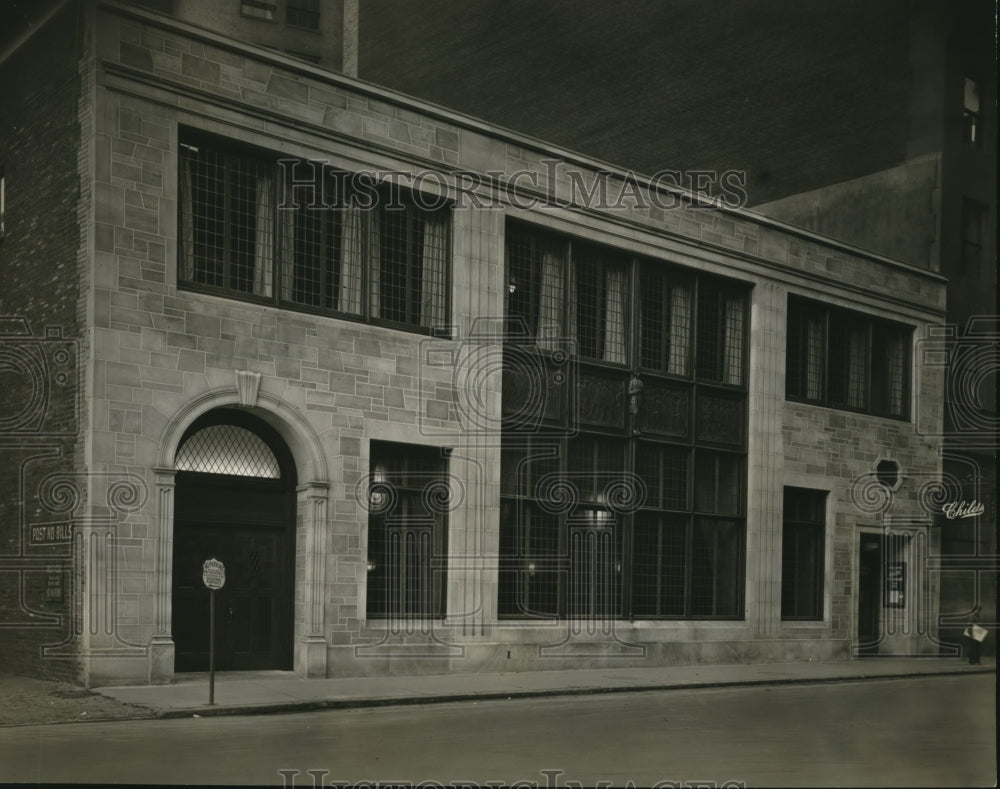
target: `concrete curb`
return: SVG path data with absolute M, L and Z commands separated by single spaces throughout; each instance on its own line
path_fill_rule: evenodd
M 660 691 L 709 689 L 727 687 L 826 684 L 876 680 L 916 679 L 939 676 L 953 676 L 994 674 L 994 668 L 984 667 L 980 669 L 948 670 L 810 678 L 803 677 L 696 682 L 681 684 L 653 684 L 609 687 L 601 686 L 571 688 L 445 693 L 430 695 L 374 698 L 318 699 L 235 705 L 222 705 L 160 709 L 155 712 L 155 718 L 162 719 L 243 715 L 280 714 L 310 711 L 452 703 L 457 702 L 503 700 L 546 697 L 579 696 Z

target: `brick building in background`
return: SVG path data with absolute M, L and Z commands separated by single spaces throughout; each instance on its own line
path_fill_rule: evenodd
M 946 392 L 944 465 L 947 475 L 963 486 L 959 500 L 984 506 L 980 516 L 943 520 L 942 631 L 957 643 L 970 607 L 981 603 L 984 621 L 996 622 L 997 540 L 996 496 L 997 386 L 996 123 L 995 3 L 981 0 L 895 0 L 804 3 L 793 0 L 737 0 L 716 4 L 711 15 L 695 0 L 639 0 L 622 13 L 602 3 L 519 0 L 465 4 L 435 0 L 408 9 L 388 0 L 372 0 L 361 7 L 360 77 L 638 171 L 745 171 L 748 204 L 756 211 L 867 250 L 938 272 L 948 278 L 947 337 L 950 372 Z
M 159 8 L 64 2 L 2 50 L 3 118 L 4 235 L 0 245 L 6 335 L 2 341 L 4 383 L 0 661 L 13 671 L 62 673 L 88 684 L 170 682 L 175 673 L 205 668 L 208 624 L 201 563 L 214 556 L 227 566 L 217 624 L 220 669 L 290 669 L 308 677 L 839 658 L 864 654 L 937 655 L 940 579 L 927 562 L 941 549 L 940 504 L 955 493 L 940 473 L 945 367 L 923 354 L 945 312 L 945 281 L 939 274 L 632 174 L 544 142 L 316 66 L 265 41 L 251 44 Z M 288 4 L 241 3 L 242 24 L 287 25 Z

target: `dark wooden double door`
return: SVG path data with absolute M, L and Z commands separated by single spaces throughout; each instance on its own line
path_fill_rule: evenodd
M 292 669 L 294 562 L 291 522 L 293 515 L 288 489 L 254 480 L 242 480 L 210 475 L 178 475 L 174 533 L 172 630 L 176 648 L 175 671 L 207 671 L 209 667 L 210 593 L 202 580 L 202 565 L 207 558 L 219 559 L 225 566 L 225 585 L 215 593 L 215 669 L 224 670 Z

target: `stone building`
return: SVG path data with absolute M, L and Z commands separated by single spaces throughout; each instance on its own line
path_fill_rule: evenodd
M 950 370 L 945 388 L 944 473 L 958 487 L 953 505 L 970 508 L 964 518 L 942 514 L 941 605 L 942 633 L 957 646 L 972 607 L 982 606 L 981 622 L 995 624 L 998 568 L 996 478 L 998 421 L 996 403 L 998 355 L 996 224 L 997 163 L 996 4 L 987 0 L 846 0 L 826 4 L 779 0 L 721 2 L 708 15 L 701 4 L 686 0 L 635 2 L 624 15 L 601 3 L 479 2 L 474 7 L 445 0 L 429 0 L 417 11 L 386 0 L 370 0 L 361 8 L 360 77 L 645 173 L 673 168 L 689 184 L 696 172 L 743 171 L 748 205 L 758 212 L 864 249 L 941 273 L 949 280 L 943 339 Z
M 162 682 L 206 666 L 208 599 L 201 572 L 207 557 L 226 565 L 215 634 L 221 670 L 290 669 L 308 677 L 843 658 L 864 654 L 937 655 L 938 578 L 924 570 L 941 543 L 932 505 L 945 494 L 940 453 L 944 367 L 925 353 L 945 309 L 945 282 L 938 273 L 863 251 L 742 209 L 735 193 L 711 199 L 577 154 L 156 11 L 108 1 L 60 5 L 0 59 L 3 177 L 3 390 L 0 592 L 0 660 L 17 670 L 58 672 L 89 685 Z

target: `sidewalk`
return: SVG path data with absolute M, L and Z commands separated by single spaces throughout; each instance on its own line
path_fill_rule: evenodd
M 111 697 L 92 692 L 66 681 L 4 674 L 0 674 L 0 726 L 32 725 L 92 721 L 103 721 L 155 717 L 154 710 L 123 703 Z
M 616 668 L 481 674 L 458 674 L 397 677 L 366 677 L 304 680 L 291 672 L 274 671 L 221 673 L 216 674 L 214 706 L 208 706 L 208 674 L 180 674 L 173 685 L 97 688 L 96 692 L 126 705 L 140 705 L 153 711 L 157 718 L 243 714 L 530 697 L 774 684 L 853 681 L 868 679 L 984 673 L 995 674 L 995 658 L 986 658 L 982 666 L 973 666 L 954 658 L 869 658 L 849 661 L 734 665 L 708 665 L 641 668 Z

